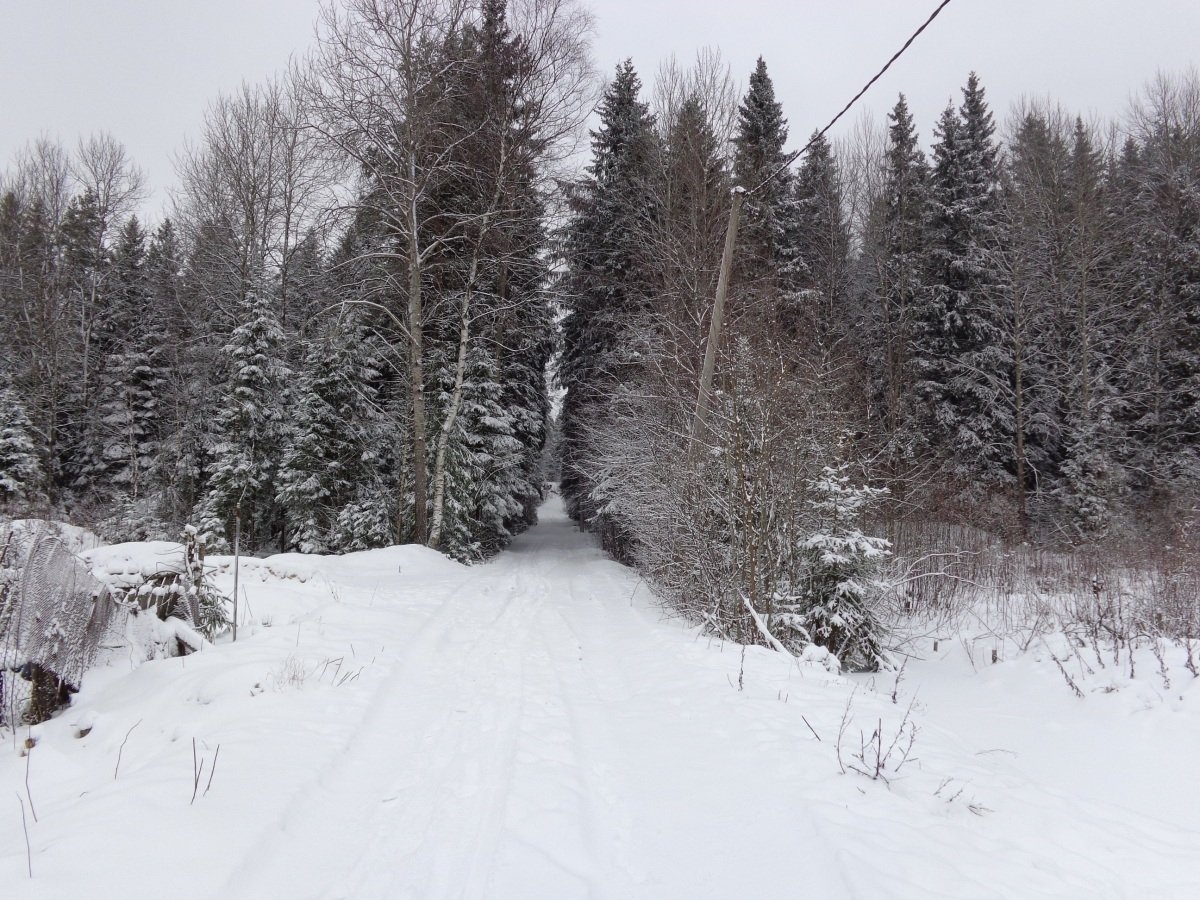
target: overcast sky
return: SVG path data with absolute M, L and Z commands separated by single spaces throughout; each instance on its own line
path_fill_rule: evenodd
M 204 105 L 219 92 L 268 76 L 309 44 L 318 0 L 0 0 L 0 167 L 27 141 L 45 133 L 72 144 L 78 135 L 106 129 L 123 141 L 149 176 L 156 210 L 174 180 L 172 156 L 186 138 L 198 135 Z M 1189 0 L 955 0 L 861 104 L 883 114 L 904 90 L 927 142 L 936 116 L 975 68 L 1001 120 L 1011 102 L 1022 95 L 1052 96 L 1070 110 L 1105 117 L 1121 114 L 1130 95 L 1158 70 L 1181 71 L 1200 62 L 1200 2 Z M 595 53 L 598 68 L 607 75 L 624 56 L 631 56 L 648 84 L 662 59 L 673 53 L 686 62 L 700 46 L 719 46 L 743 86 L 758 54 L 764 55 L 791 124 L 793 144 L 827 121 L 933 9 L 933 0 L 598 0 L 590 5 L 596 16 Z

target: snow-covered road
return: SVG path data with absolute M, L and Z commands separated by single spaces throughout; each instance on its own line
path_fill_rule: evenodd
M 628 587 L 560 515 L 553 515 L 494 563 L 469 570 L 407 645 L 402 661 L 378 688 L 375 702 L 352 743 L 323 777 L 319 792 L 288 812 L 280 830 L 248 855 L 247 870 L 231 879 L 227 896 L 434 897 L 631 896 L 644 874 L 635 870 L 629 846 L 630 822 L 612 728 L 629 688 L 616 668 L 623 636 L 615 632 L 605 610 L 615 595 L 625 594 L 617 612 L 628 612 Z M 586 652 L 576 629 L 587 634 Z
M 0 763 L 0 785 L 12 799 L 0 822 L 0 897 L 386 898 L 565 898 L 1192 897 L 1200 895 L 1200 833 L 1186 815 L 1159 815 L 1152 797 L 1139 809 L 1105 802 L 1054 777 L 1073 764 L 1048 744 L 1034 766 L 997 747 L 995 730 L 974 734 L 965 710 L 980 697 L 1003 705 L 1004 666 L 992 670 L 985 694 L 961 666 L 945 665 L 959 689 L 940 683 L 930 706 L 913 707 L 919 730 L 908 762 L 885 770 L 889 784 L 849 771 L 867 736 L 880 727 L 886 747 L 903 723 L 911 690 L 939 675 L 934 662 L 910 676 L 893 704 L 891 677 L 841 679 L 758 648 L 720 646 L 661 613 L 633 572 L 607 560 L 550 499 L 537 526 L 492 563 L 467 569 L 414 546 L 327 559 L 285 555 L 245 565 L 250 617 L 240 640 L 199 656 L 99 671 L 65 714 L 33 731 L 39 742 L 28 761 L 11 752 Z M 1074 700 L 1064 688 L 1034 709 L 1036 693 L 1023 687 L 1009 713 L 1024 753 L 1044 711 Z M 1078 727 L 1126 728 L 1134 713 L 1097 696 Z M 32 881 L 17 806 L 27 763 L 40 818 L 30 829 Z M 1191 701 L 1146 712 L 1171 719 L 1172 734 L 1199 735 Z M 210 789 L 194 801 L 193 737 L 203 762 L 220 752 Z M 1147 743 L 1147 766 L 1176 765 L 1182 779 L 1195 779 L 1185 758 L 1172 762 Z

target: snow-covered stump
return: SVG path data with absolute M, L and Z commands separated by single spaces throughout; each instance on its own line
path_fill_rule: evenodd
M 182 544 L 166 542 L 115 545 L 87 555 L 96 576 L 107 584 L 117 606 L 125 612 L 124 634 L 131 645 L 138 648 L 145 659 L 184 655 L 202 650 L 213 637 L 229 625 L 228 600 L 209 583 L 202 541 L 195 527 L 184 528 Z

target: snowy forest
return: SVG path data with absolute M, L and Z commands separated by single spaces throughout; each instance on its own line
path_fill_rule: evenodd
M 270 898 L 1200 898 L 1200 75 L 1162 25 L 1200 20 L 1185 4 L 1148 4 L 1136 22 L 1098 4 L 698 4 L 582 0 L 322 0 L 310 41 L 286 68 L 220 93 L 258 68 L 180 23 L 205 21 L 272 61 L 298 3 L 12 4 L 43 97 L 85 104 L 113 131 L 22 136 L 0 164 L 0 896 L 52 900 L 260 900 Z M 189 45 L 237 70 L 227 83 L 170 52 L 127 60 L 139 87 L 157 79 L 165 102 L 193 121 L 168 186 L 152 183 L 154 144 L 118 131 L 149 107 L 103 70 L 105 100 L 85 93 L 88 48 Z M 1109 120 L 1059 104 L 1111 64 L 1114 78 L 1169 59 L 1181 69 L 1130 84 L 1125 112 Z M 726 44 L 667 59 L 617 58 L 709 34 Z M 809 76 L 837 53 L 858 97 Z M 1050 92 L 1008 104 L 1015 66 Z M 1141 54 L 1100 53 L 1084 37 L 1101 35 Z
M 1200 480 L 1200 75 L 1165 73 L 1144 87 L 1120 122 L 1092 121 L 1043 98 L 993 111 L 982 74 L 968 73 L 937 122 L 915 122 L 902 93 L 884 122 L 863 119 L 843 137 L 820 137 L 789 167 L 799 115 L 777 103 L 768 62 L 733 73 L 713 49 L 688 62 L 593 62 L 587 39 L 588 11 L 571 0 L 344 0 L 324 9 L 313 48 L 277 79 L 214 98 L 199 132 L 178 154 L 177 187 L 161 216 L 146 219 L 144 178 L 117 137 L 97 133 L 70 145 L 36 138 L 0 174 L 0 512 L 70 522 L 112 541 L 176 540 L 190 526 L 207 552 L 337 554 L 411 542 L 468 563 L 491 558 L 534 523 L 547 490 L 560 490 L 571 516 L 677 609 L 720 637 L 799 652 L 818 645 L 853 670 L 888 666 L 888 617 L 925 599 L 944 553 L 983 546 L 1170 567 L 1193 551 Z M 741 213 L 707 413 L 698 416 L 697 394 L 733 200 Z M 1199 624 L 1194 603 L 1159 612 L 1155 628 L 1190 640 Z

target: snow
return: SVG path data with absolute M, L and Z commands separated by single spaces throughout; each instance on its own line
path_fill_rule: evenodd
M 44 531 L 54 534 L 70 549 L 76 553 L 98 547 L 102 542 L 94 533 L 82 527 L 63 522 L 39 519 L 16 519 L 7 521 L 0 517 L 0 528 L 10 527 L 16 532 L 39 533 Z
M 995 897 L 1180 898 L 1200 896 L 1200 798 L 1192 759 L 1200 735 L 1199 688 L 1173 657 L 1169 691 L 1148 666 L 1132 681 L 1111 668 L 1081 679 L 1085 700 L 1075 698 L 1045 648 L 994 665 L 955 641 L 923 646 L 897 685 L 893 674 L 839 678 L 815 660 L 798 662 L 768 650 L 717 644 L 662 612 L 634 573 L 610 561 L 569 523 L 555 497 L 542 509 L 542 523 L 490 564 L 466 568 L 422 547 L 402 547 L 331 557 L 291 554 L 241 562 L 242 622 L 237 644 L 224 639 L 200 654 L 135 666 L 116 651 L 87 677 L 71 708 L 30 732 L 38 744 L 22 758 L 24 730 L 0 752 L 0 871 L 4 897 L 440 898 Z M 90 550 L 90 560 L 111 574 L 157 565 L 166 550 L 156 544 Z M 863 740 L 879 727 L 885 752 L 898 731 L 916 725 L 915 741 L 903 765 L 897 748 L 878 780 L 855 773 L 873 759 Z M 28 822 L 34 879 L 29 879 L 17 793 L 32 800 L 39 820 Z M 213 557 L 221 587 L 231 588 L 231 559 Z
M 168 571 L 183 571 L 184 553 L 182 544 L 164 541 L 144 542 L 129 542 L 95 547 L 79 554 L 99 580 L 117 589 L 127 589 L 137 587 L 148 577 Z

